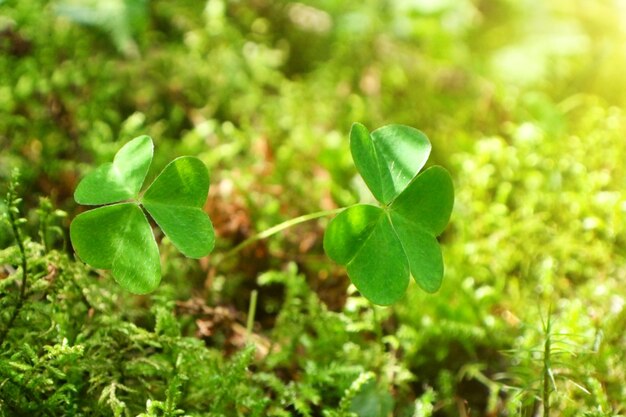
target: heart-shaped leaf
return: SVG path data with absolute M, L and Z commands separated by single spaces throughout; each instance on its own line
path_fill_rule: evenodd
M 143 195 L 142 203 L 147 210 L 175 246 L 185 255 L 192 258 L 199 258 L 207 255 L 213 249 L 215 241 L 214 229 L 208 216 L 202 209 L 207 197 L 209 186 L 209 175 L 204 165 L 199 159 L 192 157 L 181 157 L 171 162 L 161 173 Z
M 430 154 L 431 148 L 430 142 L 424 134 L 418 130 L 411 127 L 400 125 L 389 125 L 376 130 L 370 134 L 365 126 L 355 122 L 350 133 L 350 143 L 352 156 L 356 167 L 376 199 L 384 205 L 388 204 L 401 193 L 422 168 L 425 164 Z
M 76 252 L 81 259 L 95 268 L 111 269 L 114 277 L 121 286 L 134 293 L 146 293 L 155 289 L 160 281 L 161 275 L 159 252 L 151 227 L 142 209 L 144 207 L 180 251 L 187 256 L 197 258 L 207 255 L 213 249 L 215 237 L 213 227 L 208 216 L 202 209 L 208 195 L 209 181 L 208 170 L 199 159 L 191 157 L 181 157 L 169 163 L 139 200 L 138 196 L 152 158 L 152 140 L 145 135 L 131 141 L 119 150 L 113 162 L 101 166 L 82 180 L 75 193 L 76 202 L 87 204 L 100 204 L 117 203 L 89 211 L 76 217 L 70 226 L 70 236 Z M 130 198 L 131 202 L 119 203 Z
M 158 248 L 150 226 L 141 208 L 135 203 L 121 203 L 98 208 L 78 215 L 70 225 L 70 237 L 77 254 L 83 261 L 96 268 L 105 269 L 111 269 L 114 277 L 121 286 L 131 292 L 140 294 L 152 291 L 158 286 L 161 276 L 161 272 Z
M 431 147 L 427 139 L 421 132 L 411 128 L 396 125 L 382 128 L 369 135 L 362 125 L 355 125 L 351 133 L 351 148 L 355 162 L 366 183 L 383 207 L 359 204 L 343 211 L 330 223 L 324 237 L 324 248 L 329 257 L 345 266 L 353 283 L 365 297 L 377 304 L 388 305 L 398 300 L 404 293 L 411 275 L 421 288 L 428 292 L 436 292 L 441 285 L 443 274 L 443 261 L 440 248 L 436 238 L 445 228 L 450 218 L 454 200 L 453 184 L 449 173 L 442 167 L 432 167 L 417 175 L 426 161 Z M 414 171 L 413 177 L 406 179 Z
M 151 138 L 147 136 L 140 136 L 130 141 L 119 150 L 114 159 L 113 163 L 107 163 L 102 165 L 88 175 L 80 182 L 75 191 L 74 196 L 76 202 L 85 205 L 100 205 L 113 203 L 137 197 L 146 176 L 153 157 L 153 143 Z

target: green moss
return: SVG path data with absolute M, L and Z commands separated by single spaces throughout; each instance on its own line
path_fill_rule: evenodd
M 355 400 L 367 396 L 383 412 L 389 395 L 393 400 L 393 415 L 456 416 L 464 406 L 471 415 L 534 415 L 541 406 L 535 395 L 544 392 L 543 372 L 549 356 L 557 390 L 549 391 L 551 415 L 615 416 L 624 413 L 626 369 L 625 310 L 626 196 L 624 86 L 625 56 L 622 12 L 610 2 L 431 1 L 427 2 L 337 1 L 176 1 L 124 2 L 119 21 L 91 24 L 56 8 L 60 3 L 99 7 L 92 1 L 0 0 L 0 191 L 5 195 L 14 168 L 21 169 L 21 203 L 0 204 L 0 397 L 0 416 L 32 415 L 121 416 L 190 416 L 275 415 L 348 416 L 361 410 Z M 197 155 L 212 172 L 208 209 L 218 232 L 217 254 L 226 251 L 255 232 L 299 215 L 352 204 L 364 197 L 349 155 L 347 132 L 355 120 L 371 128 L 396 122 L 421 128 L 433 142 L 434 161 L 450 170 L 458 193 L 451 225 L 441 238 L 446 270 L 442 290 L 431 296 L 410 289 L 399 305 L 386 309 L 373 308 L 348 284 L 344 272 L 324 258 L 320 240 L 327 221 L 299 226 L 220 263 L 189 261 L 178 255 L 166 238 L 160 242 L 164 283 L 154 295 L 137 297 L 121 292 L 107 273 L 91 270 L 75 260 L 67 239 L 69 222 L 79 210 L 70 198 L 79 179 L 92 167 L 111 160 L 122 143 L 142 133 L 154 137 L 159 151 L 148 177 L 153 178 L 174 156 Z M 260 294 L 252 335 L 244 331 L 251 291 Z M 7 216 L 9 207 L 17 207 L 23 254 Z M 22 287 L 22 260 L 26 259 L 26 287 Z M 551 332 L 543 325 L 551 311 Z

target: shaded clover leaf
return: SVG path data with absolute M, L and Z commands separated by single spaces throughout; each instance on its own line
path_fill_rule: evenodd
M 157 287 L 161 278 L 159 250 L 150 225 L 143 208 L 151 215 L 165 234 L 184 255 L 199 259 L 212 251 L 215 242 L 214 229 L 208 216 L 202 209 L 208 195 L 209 177 L 206 167 L 199 159 L 192 157 L 180 157 L 169 163 L 143 194 L 139 194 L 152 160 L 153 150 L 152 138 L 142 136 L 132 140 L 120 149 L 113 162 L 102 165 L 85 177 L 79 184 L 75 192 L 75 199 L 79 204 L 90 205 L 110 204 L 78 215 L 70 225 L 70 237 L 77 255 L 85 262 L 95 268 L 111 270 L 113 276 L 122 287 L 136 294 L 148 293 Z
M 324 248 L 329 257 L 338 263 L 346 266 L 349 277 L 360 292 L 375 304 L 390 305 L 399 299 L 405 292 L 411 275 L 421 288 L 430 293 L 435 292 L 440 288 L 443 276 L 443 261 L 441 251 L 436 237 L 442 233 L 449 221 L 454 201 L 454 192 L 451 177 L 443 167 L 434 166 L 417 175 L 428 159 L 431 148 L 430 143 L 423 133 L 410 127 L 399 125 L 389 125 L 369 133 L 363 125 L 355 124 L 350 132 L 351 152 L 357 169 L 375 198 L 380 202 L 380 206 L 360 204 L 347 208 L 331 221 L 324 237 Z

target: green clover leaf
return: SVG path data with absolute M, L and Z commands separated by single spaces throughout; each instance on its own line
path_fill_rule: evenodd
M 139 193 L 152 160 L 153 142 L 147 135 L 132 140 L 119 150 L 112 163 L 104 164 L 86 176 L 79 184 L 75 192 L 75 199 L 79 204 L 92 205 L 110 204 L 78 215 L 70 225 L 70 237 L 77 254 L 85 262 L 95 268 L 111 270 L 113 276 L 122 287 L 133 293 L 141 294 L 153 291 L 160 283 L 161 273 L 159 250 L 150 225 L 142 207 L 151 215 L 166 235 L 181 252 L 188 257 L 199 258 L 208 254 L 213 248 L 215 240 L 213 227 L 208 216 L 202 209 L 208 195 L 209 177 L 206 167 L 199 159 L 187 156 L 178 158 L 168 164 L 140 198 Z
M 350 132 L 351 150 L 356 167 L 370 190 L 382 206 L 359 204 L 342 211 L 329 225 L 324 237 L 324 248 L 330 258 L 345 266 L 353 283 L 364 296 L 376 304 L 391 305 L 405 293 L 411 275 L 420 287 L 431 294 L 440 288 L 443 276 L 443 261 L 441 251 L 436 237 L 442 233 L 449 221 L 454 201 L 453 183 L 449 174 L 443 167 L 434 166 L 417 175 L 428 159 L 431 148 L 429 141 L 423 133 L 407 126 L 389 125 L 369 133 L 363 125 L 355 124 Z
M 153 143 L 151 138 L 147 136 L 141 136 L 134 139 L 121 148 L 115 156 L 113 163 L 105 163 L 84 178 L 76 188 L 74 196 L 76 202 L 85 205 L 100 205 L 112 203 L 136 197 L 140 190 L 146 176 L 153 157 Z
M 142 204 L 171 241 L 185 256 L 193 258 L 201 258 L 210 252 L 213 248 L 215 239 L 213 227 L 209 218 L 202 208 L 206 200 L 209 187 L 209 178 L 207 169 L 199 159 L 191 157 L 181 157 L 171 162 L 161 173 L 146 191 L 142 199 Z
M 156 288 L 160 282 L 161 272 L 159 251 L 150 226 L 146 217 L 138 204 L 134 203 L 120 203 L 106 206 L 85 212 L 76 217 L 70 226 L 70 234 L 73 245 L 79 257 L 86 263 L 95 268 L 112 270 L 112 274 L 118 283 L 128 291 L 138 294 L 150 292 Z

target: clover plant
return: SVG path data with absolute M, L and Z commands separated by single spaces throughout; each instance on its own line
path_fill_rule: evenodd
M 85 205 L 105 205 L 78 215 L 70 225 L 70 235 L 75 251 L 83 261 L 95 268 L 110 269 L 114 278 L 124 288 L 136 294 L 148 293 L 157 287 L 161 278 L 161 271 L 159 250 L 149 222 L 143 209 L 147 211 L 164 233 L 183 254 L 192 258 L 201 258 L 212 251 L 215 240 L 213 226 L 208 216 L 202 209 L 208 195 L 209 177 L 206 166 L 196 157 L 183 156 L 170 162 L 144 192 L 140 192 L 153 157 L 153 142 L 149 136 L 140 136 L 130 141 L 119 150 L 112 163 L 106 163 L 89 174 L 79 183 L 74 195 L 76 202 Z
M 453 184 L 450 175 L 444 168 L 437 166 L 430 167 L 418 175 L 428 159 L 431 149 L 430 142 L 422 132 L 411 127 L 399 125 L 388 125 L 370 133 L 362 124 L 354 124 L 350 133 L 350 149 L 357 169 L 380 206 L 360 204 L 347 208 L 332 220 L 324 236 L 324 247 L 328 256 L 340 264 L 345 265 L 350 278 L 361 294 L 376 304 L 387 305 L 394 303 L 404 294 L 411 275 L 419 286 L 427 292 L 436 292 L 441 285 L 443 274 L 443 261 L 441 251 L 436 237 L 442 233 L 450 218 L 454 200 Z
M 443 167 L 433 166 L 420 173 L 430 155 L 431 145 L 424 133 L 408 126 L 388 125 L 370 133 L 362 124 L 354 124 L 350 133 L 351 152 L 357 169 L 380 205 L 358 204 L 347 208 L 314 213 L 291 219 L 247 239 L 222 257 L 230 256 L 256 240 L 263 239 L 297 224 L 331 214 L 339 213 L 330 223 L 324 237 L 324 249 L 330 258 L 345 266 L 350 279 L 363 295 L 375 304 L 388 305 L 398 300 L 404 293 L 412 276 L 421 288 L 432 293 L 440 288 L 443 276 L 443 258 L 437 239 L 448 223 L 454 202 L 453 184 L 449 174 Z M 159 251 L 151 228 L 143 209 L 148 212 L 175 246 L 187 257 L 198 258 L 211 253 L 215 239 L 213 227 L 208 216 L 202 209 L 208 193 L 209 177 L 206 167 L 198 158 L 185 156 L 172 160 L 142 195 L 140 191 L 153 156 L 153 142 L 148 136 L 141 136 L 127 143 L 116 155 L 113 162 L 102 165 L 83 179 L 75 190 L 75 199 L 79 204 L 105 206 L 81 214 L 71 223 L 70 234 L 75 250 L 81 259 L 95 268 L 111 269 L 114 277 L 121 286 L 134 293 L 148 293 L 157 287 L 161 277 Z

